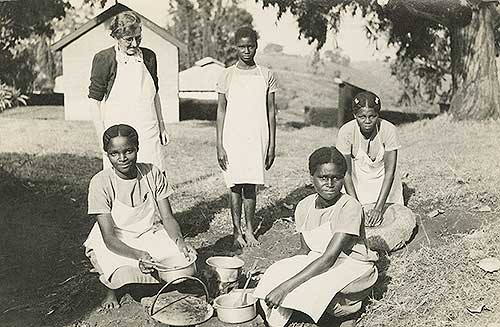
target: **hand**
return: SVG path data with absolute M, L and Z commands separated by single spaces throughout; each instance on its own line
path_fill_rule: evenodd
M 275 151 L 274 147 L 269 147 L 266 155 L 265 168 L 267 170 L 269 170 L 273 164 L 273 163 L 275 159 Z
M 145 274 L 152 273 L 154 270 L 154 266 L 143 261 L 146 261 L 153 262 L 153 259 L 149 253 L 145 251 L 139 251 L 136 257 L 138 259 L 139 263 L 139 268 L 141 272 Z
M 366 220 L 365 225 L 369 227 L 373 227 L 377 226 L 381 224 L 383 219 L 382 210 L 375 208 L 368 210 L 366 214 Z
M 217 149 L 217 157 L 220 168 L 225 171 L 227 170 L 228 163 L 227 154 L 223 146 L 218 146 Z
M 267 306 L 272 309 L 277 308 L 281 305 L 283 301 L 287 294 L 289 294 L 291 290 L 290 290 L 286 287 L 284 283 L 283 283 L 270 292 L 265 298 L 264 300 Z
M 169 144 L 170 140 L 169 134 L 167 132 L 165 128 L 160 128 L 160 143 L 165 146 Z
M 192 254 L 196 254 L 197 253 L 193 246 L 189 244 L 186 243 L 184 239 L 180 238 L 179 238 L 176 243 L 178 248 L 180 252 L 184 254 L 185 257 L 189 257 L 191 253 Z

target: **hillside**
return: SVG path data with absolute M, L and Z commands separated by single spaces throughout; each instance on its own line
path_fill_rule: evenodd
M 270 54 L 258 53 L 256 59 L 259 64 L 269 67 L 275 72 L 279 80 L 280 90 L 277 94 L 277 102 L 281 113 L 286 109 L 288 114 L 302 115 L 304 106 L 320 106 L 337 107 L 338 101 L 338 87 L 333 81 L 336 71 L 339 71 L 342 79 L 353 84 L 373 91 L 379 95 L 385 108 L 394 108 L 401 93 L 398 82 L 390 73 L 388 64 L 380 61 L 354 63 L 348 67 L 329 62 L 321 63 L 315 72 L 311 66 L 309 57 L 276 53 Z

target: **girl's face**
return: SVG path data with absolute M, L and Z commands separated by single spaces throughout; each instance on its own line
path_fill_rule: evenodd
M 137 51 L 142 40 L 142 32 L 140 27 L 131 33 L 126 35 L 122 37 L 117 40 L 118 44 L 118 47 L 120 50 L 128 55 L 134 55 Z
M 361 132 L 366 133 L 372 133 L 375 128 L 379 116 L 378 112 L 376 112 L 374 108 L 363 107 L 358 109 L 358 110 L 354 115 L 355 118 L 361 130 Z
M 333 204 L 337 199 L 340 194 L 343 184 L 344 179 L 344 175 L 341 167 L 333 163 L 324 163 L 317 167 L 313 175 L 311 175 L 311 180 L 314 187 L 317 193 L 327 206 Z
M 136 170 L 137 152 L 138 150 L 136 146 L 130 142 L 128 138 L 123 136 L 116 136 L 110 140 L 108 147 L 107 155 L 118 176 L 125 179 L 130 178 L 135 178 Z
M 249 65 L 253 65 L 254 61 L 254 57 L 256 53 L 257 47 L 257 43 L 250 38 L 248 37 L 243 37 L 238 40 L 236 45 L 238 52 L 238 56 L 240 60 Z

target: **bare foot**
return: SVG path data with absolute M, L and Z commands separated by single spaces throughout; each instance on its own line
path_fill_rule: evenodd
M 247 243 L 241 234 L 236 234 L 238 235 L 234 235 L 234 246 L 237 248 L 243 248 L 247 246 Z
M 107 289 L 107 292 L 104 298 L 101 303 L 101 307 L 104 309 L 113 309 L 121 307 L 117 299 L 115 291 L 112 289 Z
M 253 234 L 254 233 L 249 232 L 247 233 L 245 233 L 245 237 L 246 241 L 248 247 L 256 247 L 261 245 L 261 243 L 257 240 Z

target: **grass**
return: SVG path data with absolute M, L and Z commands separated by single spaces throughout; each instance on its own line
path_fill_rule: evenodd
M 359 325 L 364 327 L 385 326 L 485 326 L 498 321 L 499 273 L 486 274 L 476 266 L 477 261 L 488 256 L 499 256 L 500 236 L 497 213 L 500 192 L 498 168 L 500 157 L 496 140 L 500 137 L 500 122 L 455 122 L 447 115 L 400 126 L 400 136 L 403 146 L 399 158 L 399 167 L 411 196 L 408 205 L 418 214 L 420 227 L 427 228 L 430 243 L 421 235 L 413 243 L 424 244 L 383 258 L 379 263 L 381 276 Z M 80 247 L 92 224 L 86 215 L 86 191 L 90 177 L 100 169 L 100 155 L 91 122 L 68 122 L 57 119 L 44 120 L 44 114 L 32 108 L 22 108 L 0 115 L 0 181 L 1 205 L 0 226 L 5 236 L 0 241 L 0 277 L 8 282 L 0 286 L 0 313 L 11 309 L 1 317 L 7 326 L 64 325 L 83 319 L 103 327 L 107 318 L 92 311 L 100 295 L 95 277 L 84 272 L 90 267 Z M 227 251 L 227 236 L 231 231 L 230 217 L 225 197 L 225 188 L 215 160 L 215 128 L 212 122 L 186 121 L 168 126 L 172 139 L 169 149 L 169 179 L 176 188 L 171 202 L 184 231 L 203 257 Z M 298 130 L 281 123 L 278 129 L 277 159 L 271 175 L 271 186 L 259 191 L 257 215 L 262 218 L 261 240 L 264 244 L 261 249 L 245 251 L 242 256 L 247 263 L 258 256 L 263 267 L 293 252 L 297 240 L 293 226 L 278 218 L 294 215 L 284 204 L 294 204 L 311 191 L 307 171 L 307 157 L 316 147 L 334 144 L 336 132 L 335 128 L 306 127 Z M 456 212 L 467 221 L 486 214 L 494 222 L 481 227 L 475 226 L 444 236 L 430 227 L 448 215 L 453 219 Z M 471 314 L 466 309 L 481 304 L 496 311 Z M 125 326 L 133 310 L 124 309 L 116 318 Z M 494 213 L 484 214 L 474 209 L 478 205 L 489 205 Z M 50 117 L 61 117 L 61 108 L 45 109 Z M 425 216 L 429 211 L 440 208 L 446 213 L 433 218 Z M 137 322 L 144 317 L 137 313 Z

